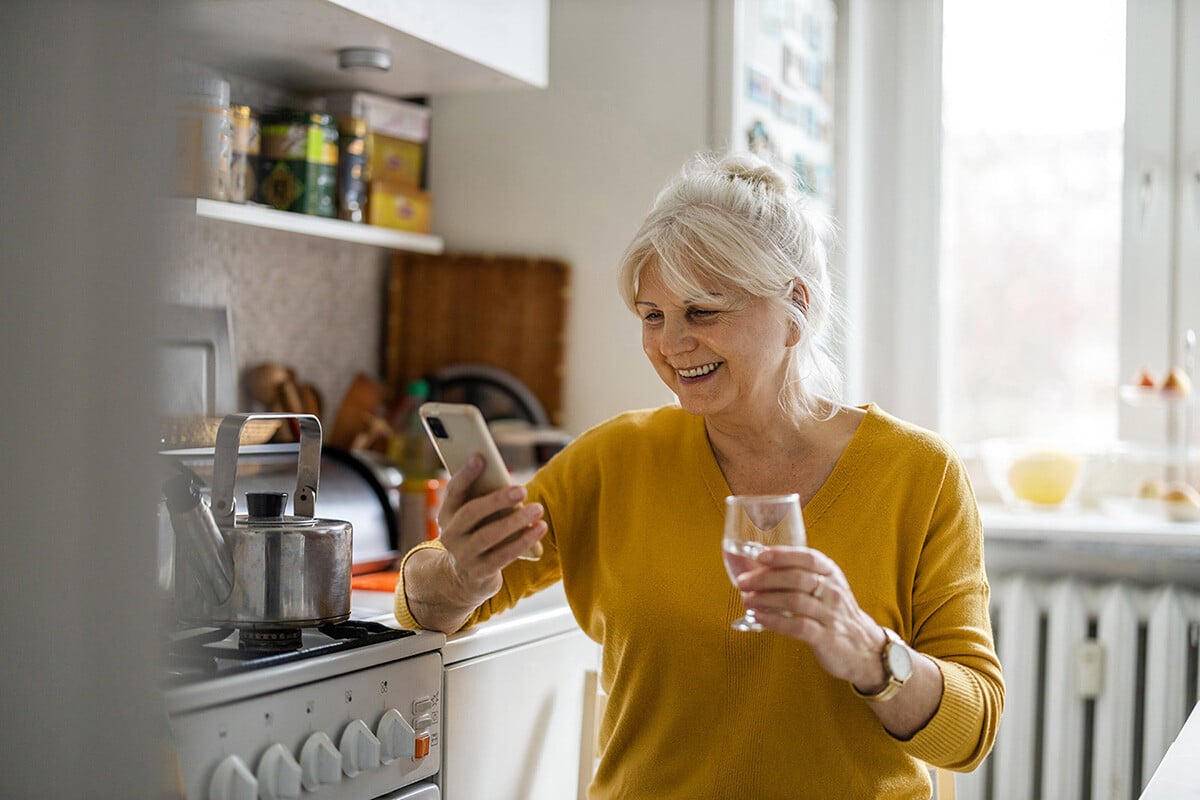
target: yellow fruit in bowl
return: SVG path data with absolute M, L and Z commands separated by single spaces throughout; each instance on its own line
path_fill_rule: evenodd
M 1022 501 L 1039 505 L 1057 505 L 1063 503 L 1070 495 L 1080 475 L 1082 464 L 1081 458 L 1068 453 L 1045 450 L 1032 452 L 1015 457 L 1008 471 L 1008 482 L 1015 496 Z

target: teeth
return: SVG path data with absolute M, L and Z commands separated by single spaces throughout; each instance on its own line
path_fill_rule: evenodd
M 713 371 L 719 366 L 720 362 L 711 363 L 688 369 L 677 370 L 679 375 L 686 378 L 691 378 L 703 376 Z

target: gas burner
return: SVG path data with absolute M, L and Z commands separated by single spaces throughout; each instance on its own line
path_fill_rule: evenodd
M 178 631 L 170 636 L 163 658 L 164 686 L 173 686 L 308 659 L 414 635 L 414 631 L 391 628 L 378 622 L 359 620 L 349 620 L 309 628 L 284 630 L 268 629 L 197 628 Z
M 238 633 L 238 650 L 266 654 L 294 651 L 300 649 L 302 645 L 302 634 L 300 628 L 288 628 L 284 629 L 240 629 Z

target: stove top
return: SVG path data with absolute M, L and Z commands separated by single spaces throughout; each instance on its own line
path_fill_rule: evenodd
M 170 633 L 160 652 L 160 686 L 170 714 L 212 705 L 225 704 L 428 653 L 436 654 L 439 661 L 446 636 L 437 632 L 400 630 L 391 615 L 357 614 L 352 610 L 351 619 L 341 623 L 301 629 L 299 645 L 287 650 L 259 649 L 245 647 L 246 640 L 263 637 L 230 628 L 202 627 L 176 630 Z
M 229 628 L 191 628 L 170 635 L 163 659 L 163 689 L 194 682 L 283 665 L 415 635 L 415 631 L 395 629 L 378 622 L 362 620 L 349 620 L 315 627 L 277 631 L 238 630 Z

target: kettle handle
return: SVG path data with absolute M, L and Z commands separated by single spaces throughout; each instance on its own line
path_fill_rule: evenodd
M 215 452 L 212 497 L 212 512 L 219 526 L 224 527 L 234 525 L 236 502 L 233 495 L 235 485 L 238 453 L 242 428 L 250 419 L 298 419 L 300 431 L 297 486 L 293 498 L 294 513 L 298 517 L 313 518 L 318 485 L 322 438 L 322 429 L 319 419 L 315 415 L 279 413 L 237 413 L 225 416 L 218 429 Z

